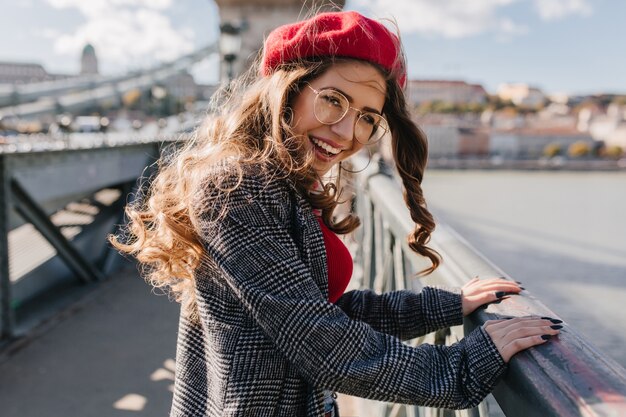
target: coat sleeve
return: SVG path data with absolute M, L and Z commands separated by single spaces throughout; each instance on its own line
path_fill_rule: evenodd
M 253 178 L 244 178 L 238 188 L 229 194 L 227 214 L 216 221 L 210 214 L 199 217 L 198 223 L 206 254 L 221 271 L 226 284 L 247 312 L 282 354 L 310 384 L 316 387 L 376 400 L 450 408 L 467 408 L 477 405 L 493 388 L 505 365 L 494 344 L 482 328 L 477 329 L 457 344 L 450 346 L 422 345 L 418 347 L 408 346 L 393 336 L 379 332 L 364 322 L 350 319 L 339 307 L 325 300 L 308 267 L 302 262 L 298 248 L 288 230 L 289 212 L 285 195 L 276 192 L 276 187 Z
M 402 340 L 408 340 L 447 327 L 462 324 L 463 318 L 460 289 L 449 289 L 430 287 L 424 287 L 420 293 L 407 290 L 396 291 L 378 294 L 371 290 L 356 290 L 345 293 L 335 303 L 352 319 L 362 321 L 370 325 L 373 329 L 396 337 Z

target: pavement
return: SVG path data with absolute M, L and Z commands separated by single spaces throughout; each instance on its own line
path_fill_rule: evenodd
M 0 357 L 0 417 L 120 417 L 167 416 L 171 405 L 174 376 L 176 340 L 179 306 L 164 295 L 157 296 L 139 276 L 134 266 L 127 266 L 42 325 L 26 337 L 3 351 Z M 376 409 L 356 398 L 340 395 L 339 402 L 343 417 L 368 417 Z
M 172 396 L 174 363 L 179 306 L 163 295 L 155 297 L 150 286 L 138 277 L 137 270 L 132 265 L 113 275 L 17 344 L 5 350 L 0 358 L 0 416 L 5 417 L 81 417 L 164 416 L 168 414 Z

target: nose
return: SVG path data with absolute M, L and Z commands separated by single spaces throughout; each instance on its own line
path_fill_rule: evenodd
M 341 120 L 334 124 L 330 126 L 332 132 L 339 136 L 342 140 L 347 141 L 352 141 L 354 137 L 354 131 L 356 120 L 357 115 L 353 111 L 349 111 Z

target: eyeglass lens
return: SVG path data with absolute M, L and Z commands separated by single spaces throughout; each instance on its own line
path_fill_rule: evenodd
M 339 122 L 346 115 L 350 108 L 349 102 L 346 97 L 342 94 L 333 90 L 326 89 L 318 92 L 315 99 L 314 106 L 314 111 L 315 115 L 320 122 L 326 124 L 333 124 Z M 385 119 L 376 113 L 359 111 L 359 115 L 356 121 L 354 135 L 357 140 L 362 143 L 372 143 L 382 138 L 388 129 Z

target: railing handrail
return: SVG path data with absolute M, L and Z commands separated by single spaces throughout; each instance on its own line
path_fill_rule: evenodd
M 564 328 L 558 337 L 547 343 L 517 354 L 509 363 L 508 369 L 493 393 L 504 413 L 511 417 L 546 416 L 626 416 L 626 370 L 613 360 L 600 352 L 565 322 Z M 359 179 L 361 194 L 367 195 L 370 205 L 377 210 L 370 215 L 380 215 L 385 225 L 385 233 L 389 234 L 394 245 L 401 247 L 403 260 L 400 264 L 410 263 L 414 272 L 422 269 L 429 264 L 418 255 L 404 256 L 411 253 L 405 238 L 413 229 L 413 224 L 403 199 L 399 183 L 388 175 L 371 173 L 362 175 Z M 502 271 L 444 223 L 438 225 L 429 245 L 440 253 L 445 260 L 439 269 L 425 280 L 428 284 L 459 286 L 474 276 L 486 277 L 507 276 Z M 531 315 L 559 317 L 536 298 L 523 294 L 474 312 L 465 321 L 465 331 L 470 331 L 491 319 Z M 374 277 L 365 277 L 365 282 L 374 282 Z M 371 258 L 380 258 L 380 254 L 371 254 Z M 370 268 L 371 273 L 375 273 L 377 268 Z M 386 279 L 398 279 L 387 276 Z

